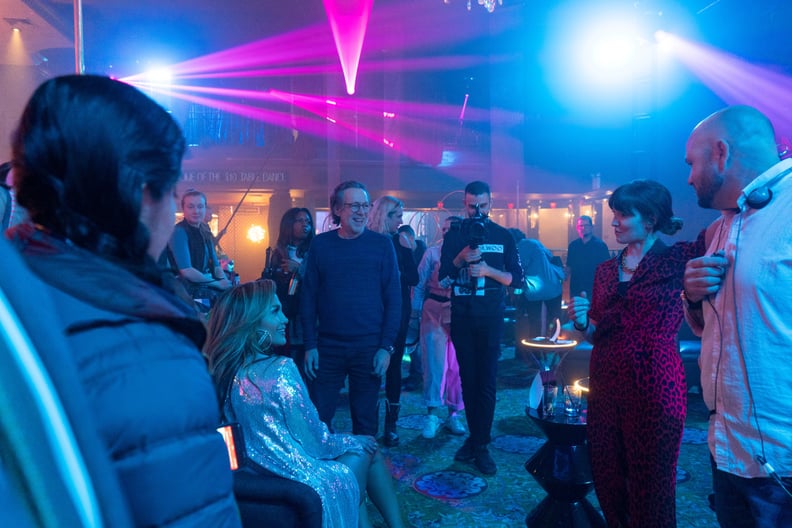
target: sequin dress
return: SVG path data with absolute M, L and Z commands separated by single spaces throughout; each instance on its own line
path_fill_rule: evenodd
M 279 356 L 267 356 L 241 369 L 234 380 L 224 410 L 226 418 L 239 422 L 242 428 L 248 457 L 261 466 L 281 476 L 301 482 L 315 489 L 321 498 L 323 510 L 323 528 L 357 527 L 360 495 L 357 480 L 349 467 L 333 459 L 347 452 L 363 452 L 361 445 L 353 436 L 345 434 L 332 434 L 320 419 L 297 369 L 291 359 Z

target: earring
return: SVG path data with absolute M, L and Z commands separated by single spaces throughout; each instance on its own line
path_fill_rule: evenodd
M 265 351 L 269 350 L 272 345 L 272 337 L 269 331 L 260 329 L 257 331 L 258 339 L 257 344 L 261 350 L 261 351 Z

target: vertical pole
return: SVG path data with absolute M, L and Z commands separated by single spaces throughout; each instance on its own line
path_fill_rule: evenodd
M 520 219 L 521 198 L 520 193 L 520 182 L 519 177 L 516 180 L 516 191 L 515 208 L 516 210 L 515 227 L 521 230 Z
M 83 43 L 83 29 L 82 6 L 82 0 L 74 0 L 74 38 L 75 60 L 75 69 L 77 74 L 85 74 Z

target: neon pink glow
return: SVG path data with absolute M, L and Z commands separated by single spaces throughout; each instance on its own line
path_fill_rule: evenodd
M 354 94 L 361 52 L 374 0 L 323 0 L 325 8 L 332 31 L 336 47 L 345 79 L 347 92 L 350 95 Z
M 464 100 L 461 111 L 460 110 L 459 121 L 460 125 L 464 123 L 465 114 L 469 98 L 469 94 L 465 94 Z
M 394 137 L 382 137 L 384 118 L 382 108 L 384 101 L 359 100 L 351 98 L 337 98 L 332 106 L 324 97 L 290 93 L 271 90 L 272 95 L 292 104 L 323 119 L 332 120 L 342 130 L 349 132 L 349 137 L 364 138 L 372 142 L 371 146 L 383 144 L 415 160 L 436 166 L 440 161 L 440 144 L 437 137 L 455 137 L 459 130 L 456 121 L 456 108 L 449 106 L 441 106 L 432 112 L 428 112 L 432 105 L 402 103 L 389 101 L 387 105 L 397 107 L 392 120 L 394 129 L 388 133 Z M 425 118 L 425 112 L 443 116 L 443 120 Z M 402 110 L 401 105 L 415 110 L 415 116 Z M 328 109 L 331 105 L 333 118 L 328 117 Z
M 383 106 L 387 103 L 388 110 L 401 118 L 406 118 L 410 116 L 418 116 L 427 121 L 431 119 L 446 120 L 453 122 L 458 121 L 459 111 L 459 106 L 399 101 L 387 101 L 372 99 L 364 99 L 337 97 L 331 101 L 323 97 L 294 93 L 289 94 L 275 90 L 270 91 L 274 94 L 280 94 L 284 101 L 292 101 L 296 104 L 318 108 L 325 104 L 332 104 L 341 109 L 356 112 L 360 115 L 383 116 Z M 496 115 L 499 120 L 510 123 L 518 123 L 522 117 L 519 113 L 478 108 L 466 106 L 465 116 L 468 121 L 479 122 L 486 122 Z
M 357 71 L 378 72 L 432 71 L 454 69 L 462 69 L 478 65 L 487 62 L 498 62 L 508 57 L 458 56 L 437 56 L 411 59 L 397 59 L 382 61 L 371 61 L 359 66 Z M 175 66 L 176 70 L 175 76 L 180 80 L 215 79 L 246 78 L 283 76 L 327 75 L 337 72 L 338 65 L 336 56 L 322 57 L 328 62 L 320 64 L 260 68 L 250 69 L 236 69 L 228 71 L 212 71 L 189 73 L 177 73 L 183 71 L 180 65 Z M 128 81 L 139 81 L 143 79 L 145 74 L 138 74 L 124 78 Z M 255 66 L 254 63 L 247 66 Z
M 335 140 L 351 145 L 358 145 L 360 138 L 370 142 L 369 148 L 382 144 L 382 117 L 378 123 L 365 121 L 355 123 L 354 116 L 345 111 L 343 116 L 333 117 L 327 115 L 328 104 L 324 98 L 313 98 L 277 91 L 261 92 L 179 86 L 168 89 L 154 85 L 145 88 L 149 91 L 163 94 L 223 111 L 274 124 L 286 128 L 295 128 L 305 133 L 321 136 L 328 136 L 328 122 L 336 126 L 331 134 Z M 266 101 L 279 101 L 289 104 L 289 110 L 284 112 L 219 100 L 186 92 L 191 90 L 200 93 L 221 96 L 235 96 L 239 98 Z M 406 147 L 405 156 L 418 151 L 419 141 L 415 140 Z M 316 117 L 304 116 L 293 113 L 292 107 L 304 108 Z M 394 148 L 393 141 L 389 141 L 388 146 Z
M 337 142 L 375 150 L 383 145 L 417 161 L 452 171 L 454 167 L 441 167 L 441 138 L 454 138 L 459 133 L 458 108 L 450 105 L 435 105 L 394 101 L 384 101 L 338 97 L 331 99 L 321 96 L 291 93 L 274 90 L 263 91 L 178 85 L 165 86 L 153 84 L 135 83 L 150 92 L 159 93 L 183 100 L 318 136 L 330 136 Z M 519 116 L 508 113 L 467 107 L 466 114 L 483 120 L 490 116 L 503 122 L 517 122 Z M 226 98 L 270 105 L 283 105 L 286 110 L 277 110 L 227 101 Z M 301 108 L 306 114 L 294 111 Z M 388 110 L 382 110 L 387 103 Z
M 249 90 L 218 88 L 206 87 L 187 85 L 169 85 L 165 86 L 152 83 L 139 82 L 134 84 L 139 87 L 147 90 L 156 89 L 160 93 L 165 93 L 179 97 L 177 92 L 191 92 L 203 94 L 214 95 L 221 97 L 228 97 L 244 99 L 249 99 L 265 101 L 282 101 L 282 99 L 268 92 Z
M 229 102 L 211 98 L 168 90 L 157 87 L 151 87 L 147 90 L 172 96 L 180 99 L 231 113 L 274 124 L 286 128 L 295 128 L 303 132 L 320 136 L 326 135 L 326 125 L 321 121 L 307 117 L 296 115 L 289 112 L 276 111 Z M 249 96 L 253 97 L 262 92 L 255 92 L 251 91 Z
M 216 79 L 270 77 L 302 76 L 305 75 L 325 75 L 331 73 L 336 73 L 338 67 L 333 56 L 333 64 L 308 65 L 278 68 L 269 68 L 246 70 L 238 70 L 222 72 L 189 74 L 177 76 L 180 80 L 209 79 Z
M 486 122 L 493 118 L 517 123 L 521 116 L 503 111 L 475 108 L 476 100 L 465 101 L 461 114 L 459 105 L 442 105 L 345 97 L 330 93 L 317 96 L 264 89 L 256 90 L 233 88 L 233 79 L 286 78 L 302 75 L 320 78 L 337 73 L 340 61 L 349 94 L 354 92 L 358 72 L 419 71 L 459 70 L 501 59 L 474 55 L 425 56 L 425 51 L 498 32 L 497 24 L 516 24 L 509 16 L 499 20 L 468 16 L 465 10 L 448 11 L 440 1 L 422 6 L 421 16 L 415 17 L 415 5 L 389 3 L 372 12 L 373 0 L 323 0 L 330 24 L 322 23 L 169 66 L 172 84 L 156 83 L 144 73 L 121 78 L 152 93 L 157 93 L 321 137 L 329 136 L 335 141 L 374 150 L 386 147 L 418 161 L 433 165 L 440 163 L 443 138 L 455 138 L 459 131 L 460 114 L 467 122 Z M 367 47 L 386 53 L 370 61 L 360 62 L 364 40 Z M 220 79 L 223 87 L 200 86 L 202 80 Z M 408 51 L 416 51 L 413 57 L 405 56 Z
M 174 80 L 309 75 L 325 75 L 336 71 L 339 59 L 349 88 L 351 83 L 353 90 L 357 72 L 410 71 L 459 69 L 491 61 L 500 61 L 503 57 L 487 57 L 476 55 L 459 56 L 455 55 L 405 58 L 385 58 L 359 63 L 364 39 L 368 48 L 379 50 L 390 50 L 401 56 L 408 51 L 424 51 L 496 33 L 506 27 L 520 23 L 516 16 L 490 20 L 486 17 L 471 17 L 463 10 L 448 10 L 439 2 L 422 6 L 420 16 L 415 16 L 415 5 L 411 2 L 382 5 L 372 11 L 373 0 L 323 0 L 330 24 L 321 23 L 168 66 Z M 145 80 L 145 72 L 122 78 L 129 83 Z
M 500 62 L 506 60 L 508 56 L 495 56 L 489 57 L 482 55 L 480 56 L 436 56 L 430 57 L 394 59 L 377 61 L 367 61 L 359 66 L 359 71 L 363 71 L 368 72 L 372 71 L 377 72 L 390 71 L 394 72 L 411 71 L 431 71 L 442 70 L 461 69 L 486 63 L 495 62 Z
M 789 112 L 790 96 L 792 92 L 792 78 L 767 68 L 758 66 L 738 57 L 705 45 L 685 40 L 675 35 L 665 34 L 662 44 L 672 52 L 716 94 L 727 104 L 743 104 L 752 106 L 760 110 L 771 119 L 777 132 L 792 130 L 792 116 Z
M 287 65 L 293 68 L 299 65 L 331 64 L 335 59 L 332 37 L 324 23 L 274 37 L 257 41 L 200 57 L 170 66 L 174 78 L 186 76 L 197 78 L 212 74 L 235 72 L 268 66 L 273 67 Z M 130 81 L 137 81 L 143 79 L 145 74 L 141 73 L 124 79 Z

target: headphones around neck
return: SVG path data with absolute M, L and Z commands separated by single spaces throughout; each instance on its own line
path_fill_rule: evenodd
M 746 199 L 746 204 L 753 209 L 760 209 L 769 204 L 772 199 L 773 195 L 772 191 L 768 185 L 764 185 L 757 188 L 750 192 Z
M 781 172 L 765 184 L 751 191 L 746 198 L 745 202 L 751 209 L 761 209 L 766 206 L 772 201 L 773 195 L 771 187 L 773 186 L 789 174 L 792 173 L 792 167 L 790 167 Z

